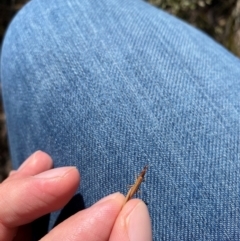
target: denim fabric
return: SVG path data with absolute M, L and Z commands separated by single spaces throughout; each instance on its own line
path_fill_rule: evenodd
M 50 154 L 54 160 L 54 166 L 76 165 L 81 174 L 81 184 L 77 192 L 82 195 L 85 206 L 89 206 L 107 194 L 118 191 L 126 194 L 128 185 L 133 183 L 137 175 L 147 163 L 150 167 L 138 196 L 147 203 L 151 215 L 154 240 L 240 240 L 240 65 L 240 61 L 222 47 L 196 29 L 140 0 L 103 0 L 99 1 L 55 0 L 50 3 L 46 0 L 33 0 L 16 16 L 7 32 L 2 49 L 1 64 L 1 78 L 12 159 L 16 169 L 32 152 L 40 149 Z M 51 218 L 50 228 L 54 223 L 59 213 L 54 213 Z

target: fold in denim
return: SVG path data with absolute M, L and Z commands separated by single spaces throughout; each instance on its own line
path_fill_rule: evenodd
M 13 167 L 17 168 L 30 154 L 39 149 L 45 151 L 53 158 L 55 167 L 73 165 L 77 167 L 81 174 L 81 183 L 76 194 L 81 196 L 84 207 L 88 207 L 104 196 L 117 191 L 126 194 L 128 185 L 133 183 L 136 177 L 145 165 L 150 165 L 144 181 L 137 196 L 147 203 L 151 218 L 154 240 L 240 240 L 240 61 L 220 45 L 201 32 L 178 19 L 140 0 L 104 0 L 99 1 L 55 0 L 50 3 L 46 0 L 33 0 L 24 7 L 13 20 L 6 34 L 2 48 L 1 61 L 1 82 Z M 63 211 L 50 214 L 49 229 L 53 227 Z M 77 211 L 82 208 L 79 201 L 73 204 Z M 37 233 L 42 228 L 34 226 L 32 232 Z M 65 210 L 66 218 L 71 214 Z

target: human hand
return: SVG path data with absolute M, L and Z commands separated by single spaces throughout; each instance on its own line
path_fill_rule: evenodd
M 29 223 L 43 215 L 62 208 L 71 198 L 77 189 L 80 179 L 79 173 L 75 167 L 66 167 L 51 169 L 53 164 L 51 159 L 45 152 L 37 151 L 26 160 L 17 171 L 12 171 L 9 176 L 0 186 L 0 241 L 8 241 L 31 240 L 31 235 Z M 40 240 L 43 241 L 75 241 L 79 240 L 92 241 L 104 241 L 108 240 L 113 241 L 151 241 L 152 237 L 150 220 L 147 208 L 141 200 L 137 199 L 131 200 L 124 205 L 124 196 L 118 192 L 102 199 L 89 208 L 79 212 L 64 221 L 58 225 Z

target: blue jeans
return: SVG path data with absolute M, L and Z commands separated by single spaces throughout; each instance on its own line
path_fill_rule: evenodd
M 145 181 L 138 196 L 147 203 L 151 215 L 154 240 L 240 240 L 240 61 L 225 49 L 196 29 L 140 0 L 104 0 L 99 1 L 55 0 L 50 3 L 46 0 L 33 0 L 20 11 L 8 29 L 2 49 L 1 62 L 1 73 L 2 89 L 13 165 L 16 169 L 30 154 L 39 149 L 43 150 L 52 156 L 55 166 L 76 165 L 81 174 L 81 184 L 76 194 L 81 195 L 84 206 L 88 207 L 105 195 L 118 191 L 126 194 L 128 185 L 133 183 L 137 175 L 147 163 L 149 167 Z M 51 215 L 49 226 L 50 229 L 62 213 L 59 211 Z M 82 202 L 75 202 L 75 208 L 79 211 Z

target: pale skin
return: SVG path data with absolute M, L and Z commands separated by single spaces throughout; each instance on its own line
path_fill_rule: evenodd
M 52 169 L 53 163 L 51 157 L 43 152 L 37 151 L 27 159 L 17 171 L 12 171 L 9 176 L 0 186 L 0 240 L 10 241 L 31 240 L 31 235 L 29 223 L 41 216 L 48 213 L 62 208 L 73 196 L 79 185 L 80 179 L 80 175 L 78 171 L 75 167 L 65 167 Z M 129 201 L 124 205 L 125 197 L 119 193 L 114 193 L 102 199 L 90 207 L 77 213 L 58 225 L 45 236 L 40 241 L 52 241 L 56 240 L 73 241 L 83 240 L 88 241 L 128 241 L 143 240 L 148 241 L 152 240 L 151 225 L 146 205 L 140 199 L 133 199 Z

